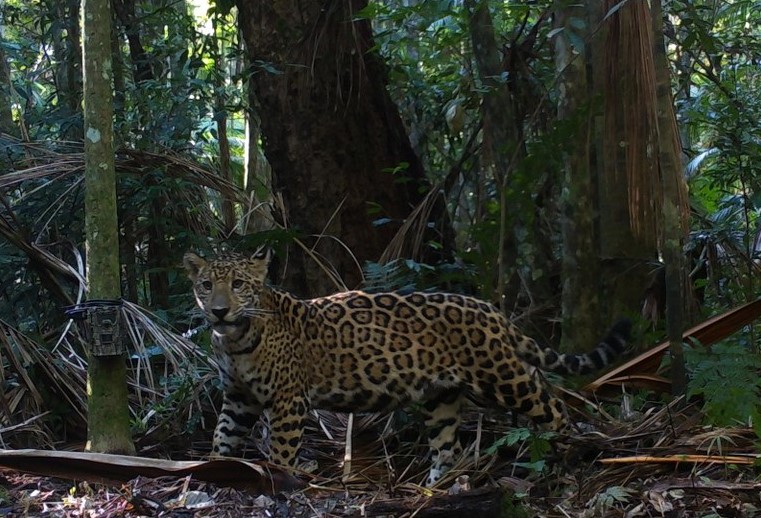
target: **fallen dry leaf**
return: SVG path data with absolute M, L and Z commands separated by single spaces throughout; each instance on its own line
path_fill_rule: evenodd
M 305 483 L 274 466 L 230 458 L 207 461 L 178 461 L 99 453 L 23 449 L 19 450 L 0 450 L 0 466 L 22 472 L 68 479 L 83 480 L 108 484 L 126 482 L 136 477 L 182 476 L 191 475 L 197 479 L 222 485 L 246 489 L 265 494 L 275 494 L 281 491 L 302 488 Z

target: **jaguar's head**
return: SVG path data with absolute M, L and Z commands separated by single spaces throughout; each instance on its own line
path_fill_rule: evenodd
M 248 316 L 259 306 L 259 294 L 266 279 L 271 255 L 270 249 L 261 248 L 252 255 L 229 253 L 207 260 L 192 252 L 184 254 L 183 263 L 193 284 L 193 288 L 197 303 L 204 313 L 215 333 L 222 335 L 235 335 L 249 326 Z

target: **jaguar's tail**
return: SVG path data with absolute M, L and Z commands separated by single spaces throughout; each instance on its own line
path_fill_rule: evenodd
M 625 350 L 630 339 L 632 324 L 629 319 L 623 318 L 617 321 L 595 349 L 588 353 L 580 354 L 566 354 L 560 353 L 547 346 L 543 346 L 531 338 L 520 342 L 516 348 L 516 352 L 520 358 L 534 366 L 546 371 L 555 372 L 559 374 L 586 374 L 600 369 L 608 365 Z

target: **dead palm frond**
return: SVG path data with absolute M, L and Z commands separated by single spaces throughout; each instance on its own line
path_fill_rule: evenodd
M 244 204 L 249 201 L 247 194 L 234 184 L 220 177 L 213 168 L 202 165 L 198 161 L 168 150 L 160 154 L 143 151 L 125 149 L 117 152 L 115 166 L 118 178 L 127 175 L 141 175 L 152 171 L 163 170 L 168 177 L 186 180 L 188 185 L 207 189 Z M 63 154 L 59 153 L 51 153 L 37 158 L 32 166 L 4 173 L 0 177 L 0 191 L 9 191 L 34 182 L 33 187 L 17 193 L 12 204 L 17 206 L 23 203 L 25 198 L 63 180 L 79 182 L 84 174 L 84 153 Z M 209 209 L 209 204 L 202 192 L 191 188 L 173 190 L 166 202 L 167 207 L 174 205 L 178 197 L 188 199 L 188 206 L 197 207 L 197 213 L 185 214 L 187 218 L 195 216 L 186 227 L 191 231 L 208 231 L 208 224 L 218 219 Z M 204 221 L 202 225 L 192 224 Z M 51 213 L 57 212 L 49 209 Z
M 61 416 L 66 416 L 66 425 L 80 430 L 86 421 L 85 409 L 86 405 L 86 372 L 81 370 L 81 366 L 62 351 L 52 353 L 42 344 L 7 323 L 0 321 L 0 355 L 4 361 L 0 365 L 0 380 L 3 384 L 2 401 L 0 405 L 0 424 L 6 427 L 29 423 L 32 418 L 52 411 Z M 40 419 L 36 426 L 42 427 L 44 421 Z M 40 435 L 40 431 L 34 430 L 35 435 Z M 51 428 L 41 428 L 49 432 Z M 53 444 L 49 440 L 45 444 Z
M 399 258 L 407 258 L 420 259 L 426 239 L 430 237 L 429 226 L 430 218 L 442 196 L 442 185 L 437 185 L 432 187 L 420 203 L 416 206 L 389 243 L 379 259 L 379 263 L 384 264 Z
M 85 283 L 83 275 L 77 270 L 42 246 L 30 241 L 21 228 L 11 208 L 4 202 L 6 213 L 0 217 L 0 236 L 4 237 L 9 243 L 15 246 L 27 256 L 30 264 L 46 282 L 46 285 L 51 292 L 59 296 L 60 301 L 71 303 L 70 299 L 56 279 L 57 276 L 61 276 L 65 279 L 83 286 Z
M 645 242 L 654 243 L 663 233 L 661 212 L 663 192 L 661 177 L 664 173 L 657 158 L 659 146 L 668 144 L 659 141 L 659 132 L 666 132 L 663 128 L 659 129 L 655 63 L 653 52 L 655 37 L 663 37 L 652 33 L 650 8 L 647 3 L 610 0 L 603 5 L 604 12 L 616 13 L 606 18 L 607 39 L 604 52 L 605 82 L 605 128 L 602 147 L 605 151 L 606 173 L 627 182 L 629 211 L 632 231 Z M 684 232 L 689 215 L 689 209 L 685 181 L 680 177 L 674 180 L 677 186 L 677 199 L 673 201 L 678 208 Z M 675 147 L 677 157 L 680 153 L 679 142 L 667 143 Z
M 10 445 L 22 443 L 31 446 L 46 448 L 53 448 L 55 441 L 44 425 L 40 425 L 37 421 L 43 421 L 49 415 L 49 411 L 41 414 L 33 416 L 21 422 L 7 426 L 3 426 L 0 422 L 0 449 L 10 449 Z M 7 401 L 18 401 L 14 394 L 5 394 Z M 0 413 L 0 417 L 8 411 L 3 403 L 2 413 Z
M 660 369 L 664 366 L 662 360 L 671 343 L 667 340 L 662 342 L 615 368 L 605 373 L 587 385 L 584 390 L 591 393 L 602 393 L 624 385 L 660 392 L 671 393 L 671 383 Z M 761 314 L 761 298 L 714 316 L 684 331 L 682 339 L 686 342 L 696 342 L 708 347 L 717 342 L 726 338 L 740 329 L 758 319 Z
M 174 376 L 180 378 L 179 382 L 183 382 L 190 387 L 185 401 L 176 401 L 177 407 L 173 407 L 174 412 L 166 416 L 176 420 L 178 412 L 189 420 L 194 412 L 202 412 L 204 401 L 196 387 L 203 386 L 210 376 L 216 374 L 216 364 L 214 360 L 187 338 L 169 330 L 168 324 L 162 324 L 156 316 L 135 304 L 124 301 L 122 314 L 133 351 L 131 355 L 130 385 L 137 401 L 138 414 L 154 407 L 159 403 L 172 396 L 173 386 L 163 382 Z M 144 426 L 148 424 L 146 418 L 148 413 L 141 417 Z
M 175 427 L 196 420 L 203 424 L 203 414 L 213 414 L 211 402 L 212 396 L 205 392 L 213 386 L 208 381 L 216 377 L 216 366 L 213 359 L 187 339 L 173 332 L 157 321 L 156 317 L 136 305 L 125 302 L 123 309 L 123 328 L 130 343 L 128 378 L 127 382 L 130 388 L 130 406 L 137 423 L 141 423 L 144 435 L 159 431 L 161 427 Z M 41 418 L 36 423 L 30 418 L 54 412 L 65 416 L 74 436 L 81 435 L 86 427 L 86 407 L 87 358 L 83 351 L 87 344 L 76 327 L 67 323 L 53 348 L 35 340 L 0 320 L 0 355 L 4 360 L 0 370 L 0 381 L 4 389 L 0 398 L 0 427 L 18 433 L 22 431 L 55 435 L 50 432 L 51 423 Z M 181 394 L 177 394 L 178 386 L 187 388 Z M 32 423 L 44 432 L 30 428 Z M 41 443 L 52 445 L 50 440 Z

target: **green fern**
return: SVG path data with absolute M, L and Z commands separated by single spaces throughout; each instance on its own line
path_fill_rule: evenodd
M 551 439 L 557 435 L 553 432 L 535 432 L 527 428 L 517 428 L 509 431 L 502 437 L 494 442 L 491 446 L 486 449 L 486 453 L 492 455 L 496 453 L 499 448 L 513 446 L 517 444 L 522 443 L 526 445 L 530 456 L 530 462 L 516 462 L 515 465 L 528 469 L 533 472 L 542 473 L 546 466 L 546 458 L 551 450 Z
M 700 396 L 704 401 L 703 410 L 709 423 L 720 426 L 735 425 L 739 423 L 752 424 L 757 435 L 761 438 L 761 414 L 759 410 L 761 403 L 761 356 L 746 345 L 734 341 L 714 344 L 710 350 L 700 345 L 685 349 L 685 357 L 690 374 L 687 397 Z
M 389 291 L 394 290 L 417 289 L 417 273 L 415 269 L 408 266 L 407 262 L 417 264 L 411 261 L 395 260 L 385 264 L 371 262 L 367 262 L 364 267 L 364 288 L 368 291 Z
M 364 275 L 363 289 L 370 292 L 389 291 L 440 290 L 461 293 L 473 293 L 476 276 L 474 268 L 461 262 L 441 263 L 434 266 L 409 259 L 397 259 L 384 264 L 373 262 L 366 262 L 363 269 Z

